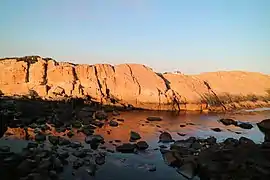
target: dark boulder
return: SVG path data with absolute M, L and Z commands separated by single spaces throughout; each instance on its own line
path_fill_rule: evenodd
M 237 121 L 233 120 L 234 119 L 225 118 L 223 119 L 218 120 L 223 124 L 227 126 L 230 125 L 235 125 L 236 126 L 237 125 Z
M 149 146 L 146 141 L 140 141 L 136 144 L 138 149 L 141 150 L 146 150 Z
M 162 118 L 157 116 L 151 116 L 146 118 L 148 119 L 146 120 L 151 121 L 162 121 Z
M 252 124 L 243 122 L 244 123 L 239 123 L 238 126 L 243 129 L 252 129 L 253 127 L 253 125 Z
M 141 139 L 141 138 L 140 134 L 134 131 L 131 131 L 130 134 L 130 141 L 135 141 Z
M 134 153 L 136 148 L 136 145 L 135 144 L 125 143 L 121 145 L 116 147 L 116 151 L 124 153 Z
M 173 139 L 170 133 L 166 132 L 162 132 L 159 137 L 159 142 L 166 143 L 173 142 Z

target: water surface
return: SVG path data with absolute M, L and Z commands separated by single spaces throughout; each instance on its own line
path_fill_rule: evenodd
M 250 111 L 242 111 L 231 114 L 210 114 L 184 113 L 176 115 L 172 113 L 166 112 L 137 111 L 127 112 L 123 112 L 118 116 L 113 116 L 108 119 L 111 120 L 124 119 L 124 122 L 118 121 L 119 125 L 118 127 L 110 127 L 107 121 L 102 128 L 96 129 L 96 134 L 100 134 L 104 137 L 106 142 L 105 145 L 108 148 L 113 149 L 118 145 L 129 141 L 129 134 L 131 130 L 139 133 L 143 140 L 147 141 L 150 147 L 144 152 L 140 152 L 136 154 L 107 153 L 106 160 L 106 164 L 102 165 L 94 178 L 89 176 L 83 168 L 75 172 L 76 178 L 70 174 L 73 172 L 71 166 L 66 168 L 63 175 L 64 179 L 85 179 L 108 180 L 114 179 L 123 180 L 129 179 L 131 180 L 146 179 L 150 178 L 160 180 L 168 179 L 173 180 L 185 179 L 172 168 L 166 165 L 160 152 L 157 148 L 159 147 L 158 138 L 161 132 L 164 131 L 170 132 L 175 140 L 184 139 L 193 136 L 200 138 L 205 138 L 211 136 L 215 136 L 219 142 L 229 137 L 239 138 L 242 136 L 248 137 L 258 143 L 262 142 L 264 137 L 255 124 L 262 120 L 270 117 L 270 111 L 260 111 L 256 110 Z M 254 125 L 254 128 L 248 130 L 233 126 L 225 126 L 217 121 L 219 118 L 232 118 L 239 121 L 248 122 Z M 0 145 L 7 145 L 11 146 L 13 151 L 18 151 L 27 144 L 26 142 L 21 140 L 5 141 L 3 137 L 0 141 Z M 149 116 L 159 116 L 163 118 L 163 121 L 153 122 L 149 122 L 145 119 Z M 81 133 L 75 135 L 72 139 L 78 141 L 84 142 L 85 136 Z M 216 128 L 216 127 L 220 128 L 223 132 L 215 132 L 210 128 Z M 149 172 L 148 169 L 153 166 L 157 167 L 155 172 Z M 184 136 L 178 135 L 178 133 L 187 134 Z M 116 143 L 115 140 L 120 140 L 121 143 Z M 85 144 L 85 148 L 89 148 L 90 146 Z M 180 127 L 180 125 L 185 125 L 185 127 Z

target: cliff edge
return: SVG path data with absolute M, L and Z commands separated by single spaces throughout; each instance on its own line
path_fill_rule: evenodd
M 106 104 L 118 104 L 140 108 L 160 110 L 205 110 L 217 107 L 224 109 L 228 109 L 244 107 L 268 106 L 270 99 L 270 76 L 261 73 L 236 71 L 204 73 L 197 75 L 188 75 L 169 73 L 164 74 L 156 73 L 150 68 L 140 64 L 122 64 L 113 66 L 108 64 L 97 64 L 93 65 L 79 64 L 75 64 L 63 62 L 58 62 L 49 58 L 42 58 L 38 56 L 28 56 L 20 58 L 10 58 L 0 59 L 0 93 L 7 96 L 21 95 L 34 96 L 38 96 L 47 99 L 54 99 L 68 97 L 90 98 L 92 100 Z

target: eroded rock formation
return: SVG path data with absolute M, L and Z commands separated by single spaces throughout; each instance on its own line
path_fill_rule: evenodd
M 124 105 L 131 105 L 135 107 L 148 109 L 187 110 L 201 110 L 209 108 L 211 106 L 219 106 L 225 108 L 230 104 L 243 102 L 252 101 L 249 105 L 256 102 L 257 104 L 268 105 L 270 84 L 270 76 L 259 73 L 234 71 L 232 72 L 225 72 L 205 73 L 198 75 L 189 75 L 168 73 L 164 74 L 156 73 L 148 67 L 138 64 L 122 64 L 114 66 L 107 64 L 103 64 L 87 65 L 58 62 L 52 59 L 34 56 L 19 58 L 8 58 L 0 60 L 0 89 L 3 94 L 8 96 L 17 95 L 29 95 L 29 92 L 36 92 L 38 96 L 42 97 L 46 99 L 68 96 L 69 97 L 89 97 L 99 102 L 106 103 L 116 103 Z

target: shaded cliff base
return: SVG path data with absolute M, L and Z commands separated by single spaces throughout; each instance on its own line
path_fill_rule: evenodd
M 6 96 L 40 97 L 45 100 L 53 100 L 75 98 L 81 98 L 97 102 L 103 105 L 109 105 L 138 108 L 154 110 L 171 110 L 175 111 L 190 110 L 204 111 L 213 110 L 227 110 L 241 108 L 245 108 L 264 107 L 269 105 L 270 76 L 260 73 L 236 71 L 224 72 L 203 73 L 198 75 L 186 75 L 179 73 L 157 73 L 147 66 L 139 64 L 122 64 L 113 66 L 108 64 L 99 64 L 91 65 L 67 63 L 68 62 L 58 62 L 50 58 L 44 58 L 37 56 L 27 56 L 20 58 L 8 58 L 0 59 L 0 91 Z

